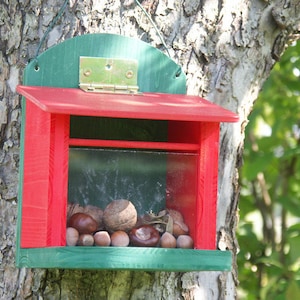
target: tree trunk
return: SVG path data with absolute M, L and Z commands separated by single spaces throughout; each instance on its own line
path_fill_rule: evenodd
M 141 4 L 151 17 L 162 35 L 172 58 L 182 66 L 187 75 L 187 84 L 188 94 L 199 95 L 239 114 L 240 122 L 234 125 L 230 124 L 222 125 L 219 168 L 219 179 L 217 228 L 218 244 L 221 250 L 230 249 L 233 254 L 232 272 L 191 272 L 185 273 L 163 272 L 47 270 L 41 269 L 15 269 L 15 252 L 18 178 L 19 144 L 21 120 L 20 96 L 16 94 L 16 85 L 22 81 L 22 72 L 28 60 L 35 57 L 41 40 L 46 30 L 50 30 L 41 51 L 73 36 L 99 32 L 114 33 L 139 38 L 166 52 L 166 50 L 153 25 L 134 0 L 118 0 L 84 1 L 70 0 L 61 18 L 52 26 L 51 22 L 55 17 L 65 1 L 61 0 L 36 0 L 32 1 L 16 0 L 2 0 L 0 4 L 0 61 L 0 124 L 1 128 L 0 153 L 0 213 L 1 240 L 0 245 L 0 299 L 189 299 L 235 299 L 238 282 L 236 259 L 238 244 L 235 237 L 235 230 L 238 220 L 238 202 L 239 196 L 238 169 L 242 162 L 243 137 L 247 119 L 257 95 L 275 62 L 279 59 L 288 41 L 295 39 L 300 27 L 300 6 L 298 0 L 276 0 L 272 1 L 254 0 L 202 0 L 144 0 Z

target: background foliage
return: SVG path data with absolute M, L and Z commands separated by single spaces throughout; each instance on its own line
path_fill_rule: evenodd
M 240 205 L 240 224 L 238 230 L 238 238 L 240 246 L 240 252 L 238 257 L 240 288 L 240 299 L 272 299 L 276 300 L 285 299 L 300 299 L 300 205 L 300 65 L 300 41 L 288 48 L 280 62 L 276 64 L 258 99 L 255 104 L 246 131 L 244 158 L 244 165 L 241 172 L 241 179 L 242 191 Z

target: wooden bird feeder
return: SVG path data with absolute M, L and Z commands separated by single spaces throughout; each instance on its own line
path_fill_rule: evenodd
M 17 86 L 17 91 L 23 96 L 22 105 L 23 114 L 21 148 L 17 256 L 17 267 L 44 268 L 118 269 L 178 271 L 209 270 L 231 270 L 231 252 L 216 250 L 217 179 L 218 173 L 219 131 L 221 122 L 235 122 L 239 119 L 235 114 L 199 97 L 185 95 L 185 77 L 178 65 L 156 49 L 140 41 L 115 35 L 100 34 L 76 37 L 48 50 L 27 66 L 24 77 L 24 85 Z M 129 199 L 135 206 L 139 215 L 150 211 L 155 212 L 168 208 L 178 210 L 183 216 L 194 242 L 194 249 L 167 249 L 159 247 L 126 247 L 66 246 L 67 206 L 71 203 L 97 206 L 103 209 L 113 199 Z

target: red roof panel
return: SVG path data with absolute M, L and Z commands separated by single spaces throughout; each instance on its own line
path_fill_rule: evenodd
M 60 88 L 32 86 L 25 86 L 19 85 L 16 90 L 27 99 L 34 103 L 43 110 L 52 113 L 88 116 L 95 116 L 121 118 L 164 120 L 192 121 L 213 122 L 238 122 L 238 115 L 217 105 L 212 103 L 197 96 L 192 96 L 177 94 L 147 93 L 135 94 L 124 94 L 102 93 L 85 92 L 78 88 Z

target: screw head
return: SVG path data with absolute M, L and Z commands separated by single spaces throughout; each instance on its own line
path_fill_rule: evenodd
M 126 77 L 129 79 L 131 79 L 133 77 L 134 73 L 132 70 L 128 70 L 126 73 Z
M 92 73 L 90 69 L 88 69 L 84 71 L 83 74 L 84 76 L 89 77 L 91 74 Z

